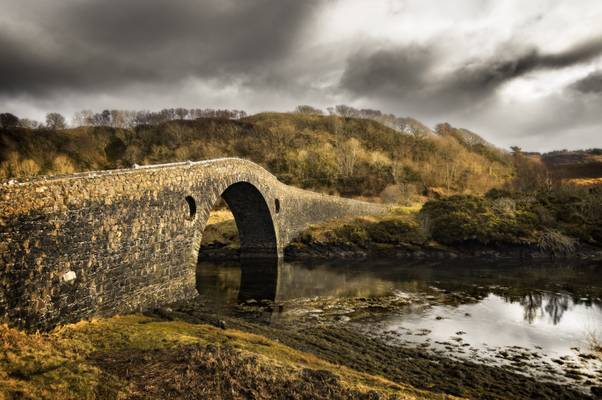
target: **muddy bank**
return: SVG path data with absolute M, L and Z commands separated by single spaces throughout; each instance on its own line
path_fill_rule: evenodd
M 535 247 L 521 246 L 487 247 L 479 245 L 470 245 L 451 247 L 445 247 L 433 244 L 406 246 L 374 246 L 367 242 L 365 246 L 349 245 L 317 244 L 308 245 L 297 242 L 285 247 L 284 254 L 288 260 L 321 260 L 385 258 L 414 259 L 422 260 L 469 259 L 480 259 L 518 260 L 527 259 L 550 260 L 558 259 L 575 260 L 587 260 L 602 261 L 602 249 L 590 246 L 581 246 L 571 253 L 546 252 Z M 240 258 L 240 249 L 236 247 L 217 247 L 203 247 L 200 253 L 203 260 L 235 260 Z
M 309 326 L 298 329 L 293 329 L 264 324 L 246 319 L 223 315 L 217 317 L 213 314 L 201 312 L 189 304 L 179 304 L 161 317 L 179 319 L 195 323 L 204 323 L 219 324 L 264 336 L 296 349 L 313 354 L 330 362 L 358 370 L 370 374 L 380 375 L 394 382 L 409 384 L 417 388 L 437 393 L 475 399 L 592 399 L 592 394 L 584 393 L 565 386 L 541 381 L 504 368 L 448 358 L 429 353 L 421 349 L 387 344 L 382 339 L 368 337 L 344 326 Z M 598 388 L 594 387 L 591 392 L 597 392 Z
M 291 259 L 334 259 L 369 258 L 376 257 L 422 259 L 454 259 L 458 258 L 507 259 L 549 259 L 602 260 L 602 249 L 589 246 L 581 246 L 571 253 L 547 252 L 535 247 L 523 246 L 500 246 L 490 247 L 474 244 L 468 244 L 461 246 L 445 247 L 434 244 L 428 244 L 421 246 L 375 246 L 367 243 L 366 247 L 339 245 L 341 246 L 325 245 L 302 245 L 297 242 L 285 248 L 285 256 Z M 230 252 L 231 256 L 236 256 L 236 252 Z M 225 251 L 221 256 L 227 256 Z M 216 252 L 214 256 L 221 257 Z

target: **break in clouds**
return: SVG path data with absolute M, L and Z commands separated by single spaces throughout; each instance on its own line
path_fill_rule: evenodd
M 170 2 L 155 0 L 66 0 L 51 2 L 4 0 L 0 17 L 0 109 L 25 117 L 41 119 L 47 111 L 59 111 L 69 116 L 81 108 L 158 109 L 171 106 L 243 108 L 252 113 L 264 110 L 288 111 L 298 104 L 311 104 L 320 108 L 343 103 L 358 107 L 376 108 L 401 116 L 413 116 L 431 125 L 444 121 L 473 130 L 500 146 L 518 144 L 527 149 L 546 150 L 557 148 L 602 147 L 600 108 L 602 103 L 602 5 L 596 1 L 565 2 L 537 0 L 526 5 L 518 0 L 504 2 L 465 0 L 450 6 L 435 1 L 269 0 L 178 0 Z

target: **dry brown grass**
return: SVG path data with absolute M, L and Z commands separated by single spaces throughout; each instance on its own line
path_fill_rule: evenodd
M 237 249 L 240 245 L 237 227 L 233 215 L 229 209 L 225 208 L 212 211 L 208 219 L 207 225 L 203 233 L 202 244 L 204 248 L 208 247 L 215 248 L 224 248 Z
M 227 221 L 234 220 L 234 217 L 232 213 L 229 209 L 225 208 L 226 209 L 221 209 L 215 210 L 211 212 L 207 222 L 207 225 L 212 225 L 225 222 Z
M 598 186 L 602 185 L 602 177 L 598 178 L 579 178 L 569 179 L 563 180 L 563 184 L 583 187 Z

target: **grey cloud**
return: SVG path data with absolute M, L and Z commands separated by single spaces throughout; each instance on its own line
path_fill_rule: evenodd
M 484 60 L 483 62 L 467 66 L 458 71 L 460 76 L 459 80 L 465 88 L 471 90 L 492 89 L 508 81 L 536 70 L 562 68 L 590 61 L 602 54 L 602 39 L 597 38 L 579 44 L 562 52 L 549 54 L 542 53 L 536 49 L 531 49 L 517 56 L 507 55 L 502 47 L 499 52 L 499 59 Z M 514 53 L 510 48 L 509 53 Z
M 261 73 L 262 69 L 284 59 L 295 50 L 297 40 L 319 5 L 316 1 L 274 0 L 261 0 L 252 2 L 232 0 L 180 0 L 169 2 L 158 0 L 107 1 L 94 0 L 90 1 L 70 1 L 50 5 L 41 12 L 17 15 L 15 19 L 25 18 L 23 25 L 32 24 L 41 30 L 34 35 L 28 33 L 0 28 L 0 50 L 3 61 L 0 65 L 0 94 L 24 94 L 43 95 L 56 90 L 107 90 L 124 85 L 147 82 L 154 84 L 173 82 L 190 77 L 228 81 Z M 39 8 L 39 3 L 32 4 L 31 8 Z
M 345 89 L 360 95 L 371 94 L 383 94 L 389 96 L 405 96 L 419 90 L 427 81 L 430 69 L 437 60 L 430 47 L 410 46 L 405 47 L 389 48 L 373 50 L 362 49 L 351 56 L 347 62 L 347 66 L 341 79 L 340 85 Z
M 602 71 L 598 70 L 591 73 L 587 76 L 579 80 L 572 84 L 569 88 L 577 91 L 583 93 L 591 93 L 602 94 Z
M 505 83 L 529 73 L 537 70 L 562 68 L 590 61 L 602 54 L 602 39 L 594 39 L 574 46 L 562 52 L 547 54 L 535 49 L 519 50 L 507 45 L 499 47 L 496 56 L 468 62 L 442 75 L 436 72 L 437 65 L 445 62 L 445 55 L 440 52 L 434 51 L 436 47 L 432 44 L 423 47 L 411 46 L 395 47 L 373 50 L 366 48 L 350 56 L 339 84 L 342 89 L 358 97 L 370 97 L 403 100 L 411 100 L 416 108 L 425 108 L 435 111 L 451 111 L 474 106 L 475 101 L 484 101 L 495 96 L 496 89 Z

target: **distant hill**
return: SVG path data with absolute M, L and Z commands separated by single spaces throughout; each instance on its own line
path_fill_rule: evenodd
M 457 135 L 437 135 L 416 120 L 406 119 L 408 129 L 424 130 L 426 134 L 403 134 L 374 120 L 351 117 L 312 115 L 293 113 L 262 113 L 237 120 L 210 118 L 171 121 L 157 125 L 144 125 L 129 129 L 100 126 L 57 130 L 14 128 L 0 130 L 0 179 L 41 174 L 71 173 L 76 171 L 109 169 L 148 164 L 233 156 L 246 158 L 261 164 L 285 182 L 305 188 L 348 196 L 377 197 L 392 201 L 427 194 L 432 190 L 450 193 L 468 192 L 481 193 L 508 182 L 512 174 L 512 160 L 508 154 L 491 150 L 483 142 L 475 143 Z
M 549 152 L 541 155 L 542 160 L 555 178 L 559 180 L 563 180 L 579 184 L 598 183 L 602 183 L 602 149 L 590 149 L 586 150 L 570 151 L 566 150 Z

